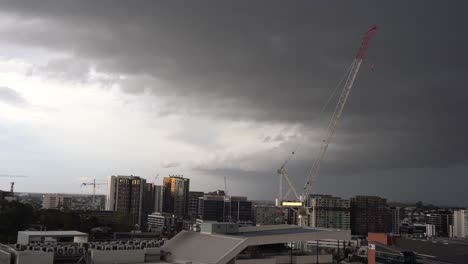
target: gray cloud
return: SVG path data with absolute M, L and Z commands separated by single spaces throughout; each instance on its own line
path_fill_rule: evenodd
M 161 167 L 166 168 L 175 168 L 180 166 L 181 165 L 177 162 L 163 162 L 162 164 L 161 162 Z
M 27 107 L 29 104 L 19 93 L 12 89 L 7 87 L 1 87 L 0 85 L 0 102 L 2 102 L 18 107 Z
M 306 169 L 314 156 L 318 139 L 308 132 L 323 127 L 323 120 L 330 115 L 331 108 L 319 115 L 320 110 L 332 89 L 344 73 L 357 49 L 363 32 L 374 23 L 379 27 L 352 92 L 340 125 L 323 167 L 323 172 L 335 175 L 378 172 L 378 176 L 396 168 L 400 174 L 412 177 L 411 169 L 446 168 L 467 164 L 468 151 L 466 115 L 468 43 L 466 32 L 468 19 L 465 15 L 468 5 L 462 1 L 422 1 L 362 2 L 358 5 L 348 1 L 254 1 L 217 2 L 203 1 L 139 2 L 130 4 L 126 1 L 102 1 L 98 2 L 56 1 L 38 2 L 4 1 L 0 6 L 1 12 L 20 21 L 15 27 L 1 29 L 2 42 L 69 53 L 103 72 L 128 75 L 129 79 L 120 83 L 125 92 L 138 93 L 149 91 L 155 96 L 171 100 L 163 114 L 208 115 L 222 119 L 247 120 L 269 123 L 302 124 L 304 132 L 302 153 L 295 166 Z M 249 157 L 252 162 L 260 162 L 275 153 L 274 161 L 281 160 L 281 153 L 291 152 L 294 139 L 285 139 L 278 135 L 267 135 L 262 141 L 269 142 L 277 139 L 283 149 L 261 152 Z M 197 134 L 195 139 L 186 134 L 174 136 L 202 144 L 211 144 Z M 375 72 L 370 71 L 370 63 L 376 64 Z M 264 164 L 269 168 L 275 164 Z

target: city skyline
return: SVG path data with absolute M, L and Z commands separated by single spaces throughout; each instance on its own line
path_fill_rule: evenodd
M 328 97 L 348 67 L 366 30 L 375 24 L 379 27 L 365 60 L 314 187 L 313 192 L 346 197 L 357 195 L 378 195 L 392 201 L 420 201 L 441 205 L 468 206 L 467 179 L 464 175 L 468 171 L 465 114 L 467 43 L 465 29 L 468 19 L 464 14 L 467 4 L 462 2 L 395 1 L 391 3 L 361 2 L 366 8 L 346 2 L 297 2 L 293 4 L 273 1 L 250 3 L 236 2 L 211 4 L 207 9 L 206 2 L 136 3 L 121 1 L 99 3 L 62 1 L 25 4 L 13 1 L 0 4 L 0 174 L 25 175 L 29 178 L 0 178 L 0 190 L 8 190 L 12 180 L 17 192 L 90 193 L 90 188 L 80 188 L 81 183 L 95 178 L 103 183 L 109 175 L 138 175 L 151 182 L 155 175 L 182 174 L 191 179 L 191 190 L 203 191 L 223 189 L 226 176 L 230 192 L 257 200 L 273 200 L 278 194 L 278 178 L 276 171 L 291 152 L 301 146 L 287 168 L 295 185 L 301 187 L 318 150 L 323 129 L 333 108 L 320 112 Z

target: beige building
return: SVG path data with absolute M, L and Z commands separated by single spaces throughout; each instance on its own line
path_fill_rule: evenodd
M 67 209 L 71 208 L 72 202 L 72 197 L 70 196 L 65 195 L 61 194 L 44 194 L 42 198 L 42 208 L 45 209 Z
M 468 210 L 456 210 L 455 212 L 454 210 L 453 225 L 453 235 L 451 236 L 458 238 L 468 238 Z

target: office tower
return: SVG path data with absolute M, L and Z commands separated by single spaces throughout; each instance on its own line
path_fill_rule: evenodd
M 456 210 L 455 212 L 454 210 L 453 223 L 453 237 L 460 238 L 468 238 L 468 210 Z
M 247 197 L 235 196 L 225 196 L 223 191 L 219 191 L 219 192 L 207 194 L 199 198 L 199 210 L 198 214 L 201 219 L 207 221 L 230 222 L 234 222 L 242 224 L 247 224 L 252 223 L 252 202 L 247 200 Z
M 330 195 L 311 195 L 309 198 L 309 203 L 311 207 L 311 213 L 309 216 L 309 226 L 314 227 L 332 228 L 341 229 L 350 229 L 350 201 L 347 199 L 343 199 L 339 197 L 335 197 Z
M 351 230 L 353 235 L 359 235 L 366 236 L 370 232 L 386 232 L 386 199 L 380 197 L 374 196 L 357 196 L 352 198 L 351 199 Z
M 145 224 L 148 215 L 154 208 L 154 196 L 152 193 L 152 184 L 147 184 L 145 179 L 135 176 L 122 176 L 110 176 L 108 180 L 108 189 L 106 210 L 117 211 L 125 214 L 129 217 L 132 224 L 134 225 L 138 224 L 140 227 Z
M 189 191 L 188 208 L 188 216 L 190 219 L 194 219 L 198 218 L 198 212 L 199 202 L 199 198 L 204 196 L 204 193 L 202 192 Z
M 161 185 L 154 185 L 155 191 L 154 213 L 155 212 L 157 212 L 162 213 L 163 207 L 163 186 Z
M 390 225 L 388 229 L 388 231 L 394 234 L 400 234 L 400 226 L 401 222 L 400 217 L 400 212 L 401 208 L 399 207 L 390 207 L 388 210 L 388 217 L 389 217 L 388 221 Z
M 189 179 L 173 175 L 175 176 L 164 177 L 163 182 L 163 212 L 173 214 L 179 219 L 183 219 L 187 217 L 188 213 L 189 186 Z
M 45 209 L 70 209 L 72 205 L 72 197 L 67 195 L 59 194 L 44 194 L 42 198 L 42 208 Z

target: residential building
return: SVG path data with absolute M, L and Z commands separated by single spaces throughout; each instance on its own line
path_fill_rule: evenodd
M 468 238 L 468 210 L 456 210 L 455 212 L 454 210 L 453 223 L 453 237 L 460 238 Z
M 68 195 L 58 194 L 44 194 L 42 198 L 42 208 L 45 209 L 70 209 L 72 206 L 72 197 Z
M 370 232 L 378 233 L 379 232 L 386 232 L 386 199 L 376 196 L 357 196 L 352 198 L 351 199 L 351 230 L 353 235 L 359 235 L 366 236 Z
M 207 194 L 199 198 L 199 210 L 198 214 L 201 219 L 207 221 L 229 222 L 233 222 L 245 224 L 252 223 L 252 202 L 247 200 L 247 197 L 235 196 L 226 196 L 223 192 L 219 191 L 219 192 Z
M 283 224 L 284 222 L 284 217 L 283 212 L 281 207 L 274 206 L 270 205 L 254 205 L 252 209 L 253 209 L 253 224 L 256 225 L 268 225 Z
M 341 229 L 350 229 L 350 200 L 332 196 L 330 195 L 311 195 L 309 198 L 309 203 L 311 207 L 311 213 L 308 220 L 309 226 L 314 227 L 332 228 Z
M 178 175 L 171 175 L 168 177 L 164 177 L 163 182 L 163 212 L 173 214 L 180 219 L 186 218 L 188 214 L 188 210 L 189 188 L 189 179 L 183 177 Z
M 454 222 L 454 215 L 452 211 L 448 210 L 435 210 L 437 211 L 432 211 L 426 214 L 426 224 L 433 225 L 435 226 L 435 233 L 439 236 L 450 236 L 451 232 L 450 228 L 453 226 Z
M 191 191 L 189 192 L 188 207 L 188 217 L 191 219 L 196 219 L 198 216 L 199 198 L 204 196 L 204 192 Z
M 152 184 L 147 184 L 145 179 L 135 176 L 110 176 L 108 180 L 108 192 L 107 197 L 106 210 L 117 211 L 125 214 L 130 217 L 131 223 L 134 225 L 138 224 L 140 227 L 146 223 L 147 216 L 154 208 L 154 198 Z
M 165 225 L 165 217 L 159 212 L 155 212 L 152 214 L 148 215 L 147 223 L 148 229 L 148 231 L 162 230 Z

